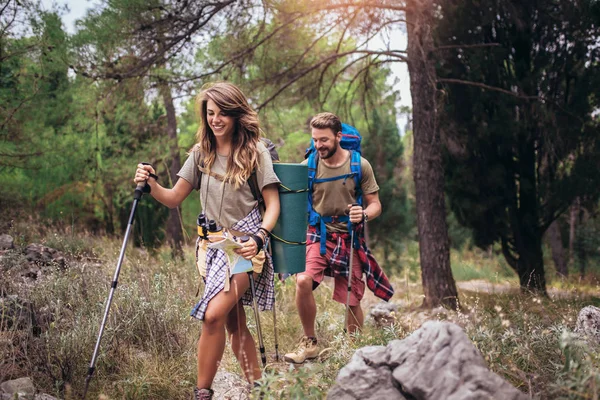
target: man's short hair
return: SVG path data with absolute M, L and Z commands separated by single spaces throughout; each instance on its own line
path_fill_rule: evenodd
M 342 127 L 340 119 L 334 114 L 329 112 L 324 112 L 316 115 L 311 119 L 310 124 L 311 128 L 321 129 L 325 129 L 329 128 L 333 131 L 334 135 L 342 131 Z

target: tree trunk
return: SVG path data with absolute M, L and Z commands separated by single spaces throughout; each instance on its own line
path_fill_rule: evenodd
M 546 287 L 545 274 L 543 260 L 541 237 L 533 232 L 531 234 L 525 233 L 523 235 L 524 241 L 518 245 L 519 258 L 517 261 L 517 270 L 519 277 L 521 290 L 525 292 L 536 292 L 547 296 Z
M 450 266 L 449 240 L 447 231 L 441 142 L 437 124 L 436 77 L 433 52 L 432 26 L 433 22 L 433 0 L 425 0 L 421 2 L 413 2 L 406 13 L 408 37 L 408 66 L 413 107 L 414 163 L 414 175 L 416 198 L 417 224 L 419 237 L 420 259 L 422 275 L 422 283 L 425 296 L 423 307 L 433 307 L 443 304 L 455 309 L 458 304 L 457 290 Z
M 159 88 L 165 106 L 167 117 L 167 131 L 169 142 L 169 155 L 168 164 L 170 180 L 174 184 L 177 179 L 177 174 L 181 168 L 181 162 L 179 152 L 177 137 L 177 125 L 176 114 L 170 87 L 166 83 L 161 82 Z M 170 210 L 169 216 L 167 222 L 167 237 L 172 250 L 172 254 L 173 258 L 183 258 L 183 252 L 182 247 L 183 239 L 182 226 L 179 207 Z
M 587 247 L 585 242 L 586 238 L 586 234 L 583 228 L 585 220 L 585 209 L 581 206 L 581 202 L 578 198 L 578 201 L 576 223 L 579 229 L 576 229 L 575 234 L 575 242 L 574 244 L 576 256 L 576 260 L 579 266 L 580 279 L 584 279 L 588 260 L 588 256 Z
M 573 266 L 575 255 L 574 248 L 576 237 L 576 231 L 579 212 L 579 198 L 576 198 L 570 208 L 569 239 L 569 264 Z
M 563 277 L 567 277 L 568 273 L 567 262 L 562 242 L 562 237 L 558 220 L 555 220 L 549 227 L 547 231 L 547 239 L 552 251 L 552 256 L 555 266 L 556 270 L 559 275 Z
M 546 287 L 542 248 L 542 232 L 539 226 L 539 218 L 537 192 L 536 163 L 535 145 L 534 140 L 524 140 L 519 148 L 516 178 L 518 182 L 517 212 L 517 218 L 513 226 L 516 251 L 518 255 L 517 264 L 517 272 L 519 276 L 521 289 L 525 291 L 538 292 L 546 296 Z

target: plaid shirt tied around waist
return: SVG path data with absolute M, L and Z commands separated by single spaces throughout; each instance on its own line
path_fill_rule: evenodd
M 220 292 L 225 289 L 225 281 L 232 278 L 227 271 L 230 266 L 225 253 L 221 250 L 209 248 L 206 255 L 206 273 L 204 293 L 202 297 L 192 310 L 190 315 L 196 319 L 203 320 L 209 302 Z M 261 311 L 271 310 L 274 304 L 275 299 L 274 284 L 274 274 L 272 260 L 270 254 L 266 251 L 266 257 L 262 272 L 255 280 L 255 290 L 258 306 Z M 240 232 L 257 233 L 261 225 L 262 219 L 258 206 L 257 206 L 245 217 L 234 225 L 232 229 Z M 241 299 L 244 306 L 253 306 L 253 301 L 251 288 L 248 288 Z
M 355 239 L 357 239 L 358 245 L 355 249 L 359 258 L 363 273 L 366 275 L 367 287 L 373 292 L 375 296 L 383 300 L 388 301 L 394 295 L 394 290 L 387 277 L 368 248 L 363 234 L 356 234 L 361 231 L 359 227 L 355 233 Z M 332 277 L 337 275 L 348 277 L 348 266 L 350 255 L 350 233 L 343 233 L 327 232 L 326 240 L 335 243 L 336 245 L 329 261 L 329 267 L 325 270 L 325 274 Z M 319 232 L 314 226 L 309 226 L 307 232 L 307 244 L 319 243 L 321 239 Z

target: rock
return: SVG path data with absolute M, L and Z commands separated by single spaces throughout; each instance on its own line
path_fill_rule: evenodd
M 452 323 L 440 321 L 428 321 L 419 329 L 403 340 L 394 340 L 386 346 L 377 346 L 360 349 L 354 355 L 350 363 L 341 370 L 334 385 L 328 394 L 328 399 L 374 399 L 378 398 L 430 400 L 439 399 L 457 400 L 470 399 L 496 399 L 517 400 L 529 398 L 494 373 L 488 370 L 483 358 L 459 326 Z
M 383 302 L 383 301 L 376 304 L 370 311 L 368 315 L 374 319 L 376 326 L 388 326 L 392 324 L 396 321 L 395 313 L 397 312 L 398 308 L 398 304 Z
M 13 249 L 14 247 L 14 240 L 10 235 L 6 234 L 1 234 L 0 237 L 0 250 L 6 250 Z
M 25 377 L 9 381 L 3 382 L 0 386 L 0 393 L 9 394 L 13 399 L 16 393 L 19 400 L 34 400 L 36 390 L 30 377 Z
M 386 364 L 384 359 L 379 359 L 383 356 L 385 359 L 386 351 L 386 346 L 370 346 L 358 350 L 353 356 L 349 364 L 344 367 L 339 373 L 337 378 L 336 383 L 328 393 L 327 399 L 335 399 L 350 400 L 354 399 L 375 400 L 379 399 L 400 400 L 406 399 L 399 390 L 395 387 L 392 375 L 392 371 Z M 381 362 L 370 363 L 377 359 Z
M 66 261 L 62 253 L 55 249 L 44 246 L 40 244 L 32 243 L 26 247 L 25 252 L 27 260 L 31 263 L 41 266 L 54 266 L 65 267 Z
M 593 306 L 586 306 L 579 312 L 576 324 L 575 332 L 584 336 L 598 344 L 600 344 L 600 308 Z

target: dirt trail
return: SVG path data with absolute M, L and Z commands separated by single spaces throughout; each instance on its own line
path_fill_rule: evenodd
M 518 292 L 520 289 L 518 283 L 514 282 L 493 283 L 485 280 L 472 280 L 468 281 L 463 281 L 455 282 L 459 290 L 465 290 L 474 292 L 491 293 L 499 293 Z M 576 296 L 578 292 L 574 290 L 561 289 L 555 288 L 547 288 L 548 295 L 553 298 L 564 298 Z

